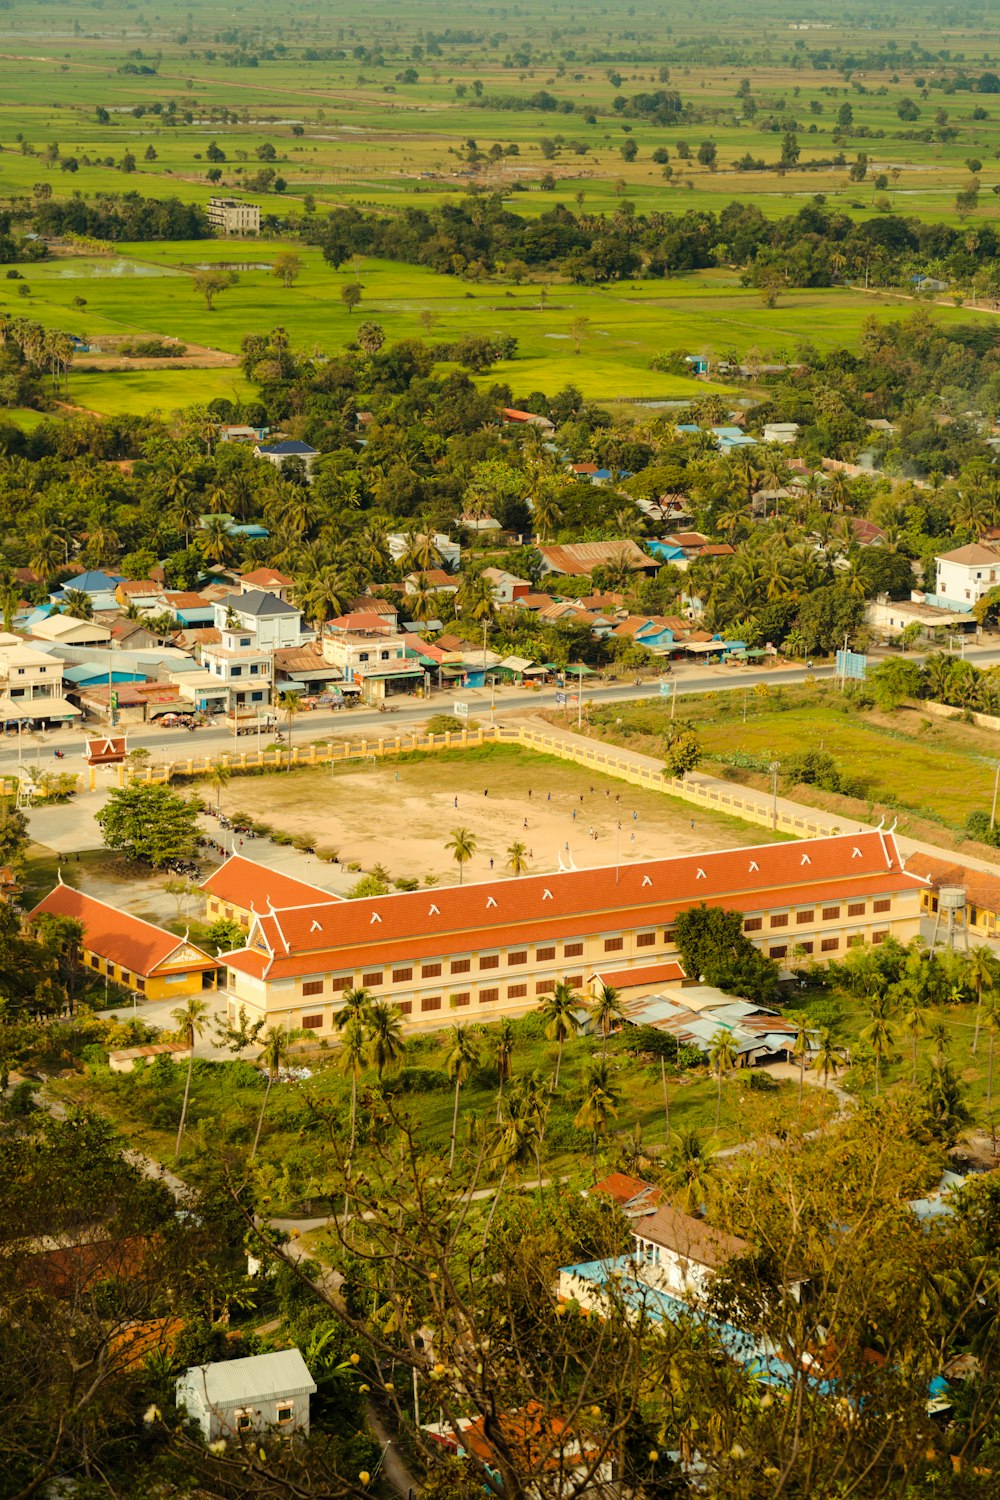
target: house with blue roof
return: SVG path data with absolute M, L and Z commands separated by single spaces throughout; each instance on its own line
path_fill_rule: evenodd
M 645 541 L 646 549 L 662 561 L 674 563 L 685 558 L 684 548 L 668 541 L 654 539 Z
M 721 452 L 726 453 L 736 448 L 757 446 L 757 440 L 737 426 L 723 426 L 715 426 L 711 430 L 717 441 L 718 446 Z
M 112 575 L 100 570 L 88 570 L 64 581 L 59 590 L 49 596 L 54 607 L 58 608 L 65 605 L 67 591 L 86 593 L 90 597 L 94 611 L 118 611 L 120 607 L 116 592 L 118 585 L 126 580 L 120 575 Z
M 301 460 L 305 467 L 307 476 L 311 478 L 313 463 L 319 455 L 317 450 L 306 443 L 296 439 L 285 439 L 278 442 L 256 444 L 254 450 L 256 455 L 267 460 L 280 470 L 289 459 Z

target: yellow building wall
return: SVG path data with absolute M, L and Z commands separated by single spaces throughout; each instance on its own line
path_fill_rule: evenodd
M 198 970 L 183 971 L 183 978 L 157 974 L 146 976 L 138 975 L 133 971 L 124 970 L 119 966 L 84 948 L 83 957 L 84 965 L 97 978 L 107 977 L 111 981 L 140 994 L 148 1001 L 162 1001 L 176 998 L 180 999 L 203 992 L 202 971 Z M 213 971 L 211 989 L 215 989 L 215 976 Z
M 482 1021 L 534 1011 L 558 981 L 570 982 L 583 998 L 590 994 L 593 972 L 638 968 L 679 958 L 671 931 L 661 926 L 615 927 L 610 913 L 606 930 L 579 937 L 528 943 L 515 947 L 471 949 L 464 954 L 412 962 L 404 958 L 367 969 L 340 970 L 271 982 L 255 980 L 233 969 L 229 973 L 230 1010 L 234 1020 L 241 1004 L 253 1018 L 330 1036 L 345 988 L 368 988 L 376 997 L 401 1007 L 407 1029 L 428 1029 L 471 1019 Z M 851 946 L 876 945 L 891 936 L 905 945 L 920 933 L 920 891 L 827 902 L 826 909 L 837 908 L 837 916 L 822 917 L 823 906 L 794 904 L 745 915 L 744 928 L 757 947 L 785 965 L 842 958 Z M 455 961 L 470 963 L 467 972 L 451 973 Z M 421 972 L 439 963 L 441 974 Z M 888 900 L 889 911 L 874 909 Z M 848 905 L 865 907 L 849 914 Z M 809 921 L 797 922 L 800 911 Z

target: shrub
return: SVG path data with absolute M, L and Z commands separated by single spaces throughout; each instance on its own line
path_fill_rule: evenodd
M 778 1082 L 766 1071 L 754 1070 L 749 1073 L 749 1086 L 751 1090 L 763 1092 L 773 1092 L 778 1090 Z
M 632 1055 L 643 1053 L 658 1057 L 662 1056 L 670 1060 L 675 1060 L 678 1055 L 678 1046 L 675 1036 L 651 1026 L 627 1026 L 617 1034 L 614 1040 L 616 1046 Z
M 382 1086 L 383 1093 L 387 1096 L 411 1093 L 424 1093 L 449 1090 L 451 1085 L 446 1073 L 440 1069 L 410 1066 L 402 1068 L 397 1074 L 384 1078 Z
M 460 732 L 465 729 L 477 729 L 479 726 L 477 721 L 443 713 L 431 716 L 427 722 L 426 728 L 428 734 L 434 735 Z

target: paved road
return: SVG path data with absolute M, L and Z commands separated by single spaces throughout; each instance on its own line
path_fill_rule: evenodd
M 492 720 L 490 689 L 456 689 L 435 693 L 431 700 L 401 698 L 394 713 L 381 713 L 369 707 L 299 715 L 293 726 L 293 743 L 312 741 L 332 734 L 358 736 L 376 731 L 385 735 L 420 724 L 431 714 L 452 711 L 455 701 L 469 703 L 471 717 L 484 724 Z M 808 671 L 804 666 L 732 667 L 676 666 L 668 684 L 675 684 L 678 696 L 708 691 L 745 692 L 762 682 L 774 686 L 834 677 L 833 666 L 821 666 Z M 142 725 L 128 728 L 130 746 L 149 748 L 153 761 L 225 749 L 256 750 L 257 736 L 236 739 L 222 728 L 206 727 L 193 732 Z M 79 770 L 77 754 L 93 725 L 87 731 L 75 726 L 46 735 L 23 735 L 20 753 L 25 762 L 53 769 Z M 610 703 L 648 700 L 660 697 L 660 679 L 636 686 L 634 679 L 600 686 L 584 679 L 583 703 Z M 495 713 L 556 707 L 556 687 L 547 687 L 540 692 L 507 686 L 495 692 Z M 16 737 L 0 738 L 0 774 L 15 771 L 20 756 Z M 965 650 L 965 656 L 981 667 L 1000 663 L 1000 643 Z M 52 753 L 55 747 L 65 750 L 65 761 L 56 762 Z M 273 742 L 273 733 L 264 732 L 259 739 L 263 746 Z M 923 658 L 914 652 L 908 659 L 918 661 Z M 573 681 L 565 691 L 576 693 Z

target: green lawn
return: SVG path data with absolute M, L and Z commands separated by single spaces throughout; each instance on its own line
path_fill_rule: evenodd
M 783 789 L 797 800 L 863 817 L 890 811 L 901 813 L 900 831 L 953 844 L 971 811 L 989 807 L 996 763 L 996 734 L 956 720 L 939 720 L 911 707 L 892 714 L 857 709 L 830 686 L 772 689 L 763 700 L 751 692 L 746 695 L 747 720 L 742 720 L 743 700 L 734 694 L 692 696 L 684 700 L 684 715 L 697 727 L 706 755 L 702 768 L 712 775 L 731 775 L 762 788 L 768 781 L 765 771 L 741 770 L 740 757 L 747 754 L 760 764 L 774 760 L 786 763 L 807 747 L 830 752 L 843 773 L 866 784 L 865 800 L 847 799 L 803 785 Z M 656 704 L 594 709 L 591 723 L 603 737 L 641 749 L 658 745 L 669 711 Z
M 570 381 L 589 399 L 645 398 L 681 401 L 726 388 L 716 383 L 665 375 L 649 368 L 653 355 L 680 348 L 718 358 L 755 351 L 761 358 L 792 359 L 803 340 L 824 350 L 857 343 L 865 320 L 873 313 L 890 320 L 911 315 L 913 304 L 905 299 L 841 288 L 789 291 L 774 310 L 763 307 L 758 293 L 740 286 L 732 273 L 716 271 L 599 287 L 548 284 L 543 298 L 537 282 L 516 287 L 500 281 L 471 284 L 421 268 L 367 258 L 333 273 L 317 251 L 265 241 L 197 242 L 122 246 L 119 256 L 52 261 L 24 268 L 24 283 L 0 283 L 0 308 L 100 340 L 102 336 L 162 335 L 236 354 L 245 335 L 283 325 L 297 347 L 331 354 L 353 338 L 362 318 L 380 322 L 389 339 L 422 338 L 445 344 L 467 333 L 513 333 L 519 341 L 516 359 L 496 365 L 483 381 L 507 380 L 519 399 L 538 389 L 551 393 Z M 71 377 L 71 399 L 99 411 L 165 409 L 247 390 L 236 370 L 137 373 L 126 371 Z M 210 313 L 191 280 L 197 265 L 221 263 L 265 268 L 238 271 L 239 283 L 219 296 Z M 276 253 L 295 248 L 303 260 L 303 273 L 291 289 L 282 287 L 269 270 Z M 946 324 L 987 318 L 990 314 L 936 306 L 930 315 Z M 356 279 L 364 289 L 360 309 L 350 315 L 341 300 L 342 286 Z M 587 320 L 578 351 L 573 324 L 579 317 Z M 429 313 L 433 320 L 429 334 L 420 316 Z M 25 299 L 16 290 L 23 284 L 32 291 Z

